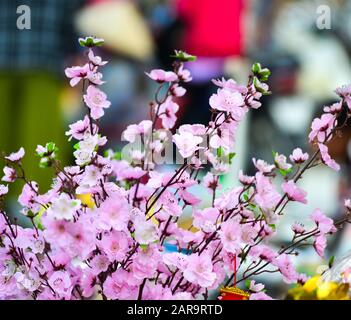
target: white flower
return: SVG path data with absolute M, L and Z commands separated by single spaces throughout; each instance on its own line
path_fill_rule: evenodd
M 48 215 L 52 215 L 55 218 L 59 220 L 65 219 L 66 220 L 73 220 L 74 215 L 76 211 L 80 208 L 81 202 L 80 200 L 75 199 L 71 199 L 67 194 L 63 193 L 58 197 L 59 198 L 53 200 L 51 207 L 47 210 Z

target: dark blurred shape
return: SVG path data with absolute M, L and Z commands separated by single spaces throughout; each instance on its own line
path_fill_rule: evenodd
M 0 105 L 0 150 L 8 153 L 16 150 L 22 145 L 25 149 L 27 154 L 24 161 L 24 167 L 29 179 L 37 180 L 44 190 L 48 187 L 51 179 L 47 171 L 39 169 L 39 159 L 34 155 L 37 144 L 44 144 L 53 140 L 59 147 L 61 151 L 61 158 L 65 156 L 64 146 L 66 143 L 59 105 L 59 97 L 61 90 L 60 76 L 63 75 L 63 64 L 64 60 L 77 43 L 73 28 L 73 16 L 82 3 L 82 0 L 1 0 L 0 5 L 0 94 L 2 101 Z M 17 7 L 24 4 L 30 8 L 31 29 L 20 30 L 17 26 L 17 20 L 22 15 L 17 13 Z

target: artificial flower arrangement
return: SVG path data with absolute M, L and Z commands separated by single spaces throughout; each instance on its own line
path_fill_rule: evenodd
M 150 105 L 150 119 L 128 126 L 122 136 L 128 144 L 123 152 L 101 151 L 108 140 L 99 133 L 99 120 L 110 105 L 106 94 L 98 88 L 103 82 L 99 69 L 107 63 L 94 54 L 94 47 L 102 45 L 104 40 L 88 37 L 78 42 L 87 49 L 87 64 L 65 69 L 72 86 L 82 85 L 87 114 L 83 119 L 69 126 L 68 137 L 77 141 L 74 147 L 75 165 L 62 168 L 57 156 L 57 147 L 51 142 L 36 149 L 42 167 L 54 167 L 57 173 L 50 190 L 40 195 L 38 183 L 30 180 L 30 173 L 25 173 L 21 161 L 25 154 L 23 148 L 7 157 L 0 191 L 0 299 L 158 299 L 209 299 L 213 291 L 224 300 L 271 299 L 263 284 L 253 281 L 255 276 L 265 273 L 278 273 L 287 284 L 298 283 L 303 284 L 309 279 L 296 271 L 293 262 L 300 246 L 310 244 L 319 256 L 323 257 L 328 235 L 334 233 L 351 219 L 351 200 L 345 200 L 346 213 L 344 218 L 335 222 L 317 209 L 309 216 L 315 226 L 308 230 L 301 224 L 291 225 L 291 243 L 278 249 L 272 244 L 285 208 L 292 202 L 306 203 L 306 192 L 297 185 L 306 171 L 318 165 L 326 165 L 335 170 L 339 170 L 339 166 L 328 153 L 328 143 L 336 138 L 350 117 L 351 103 L 351 86 L 337 89 L 340 101 L 324 109 L 323 115 L 313 121 L 309 140 L 316 148 L 312 156 L 298 148 L 288 157 L 275 153 L 273 163 L 252 159 L 257 170 L 255 176 L 249 176 L 240 171 L 238 175 L 239 187 L 221 191 L 220 176 L 228 173 L 235 154 L 234 144 L 237 126 L 248 112 L 261 107 L 260 99 L 263 95 L 270 94 L 267 81 L 271 72 L 255 63 L 246 86 L 239 85 L 233 80 L 212 80 L 219 90 L 209 100 L 212 119 L 208 125 L 193 124 L 183 125 L 174 133 L 178 108 L 177 99 L 187 93 L 182 85 L 192 79 L 184 64 L 196 58 L 183 52 L 175 52 L 172 71 L 154 70 L 146 75 L 159 84 L 154 100 Z M 32 222 L 33 228 L 24 228 L 11 222 L 4 210 L 5 197 L 14 180 L 21 180 L 25 183 L 18 199 L 23 214 Z M 192 192 L 194 186 L 206 188 L 211 200 L 208 206 Z M 188 209 L 192 214 L 192 226 L 188 230 L 179 226 L 179 219 Z M 163 172 L 162 164 L 169 162 L 178 164 L 175 172 Z M 346 120 L 340 121 L 342 112 L 347 114 Z M 274 182 L 282 178 L 284 182 L 278 185 Z M 241 290 L 245 282 L 249 289 Z M 173 158 L 174 144 L 177 152 Z M 207 174 L 200 178 L 205 169 Z

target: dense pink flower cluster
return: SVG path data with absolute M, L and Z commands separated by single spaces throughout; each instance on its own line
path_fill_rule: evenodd
M 298 245 L 313 238 L 315 250 L 322 256 L 326 245 L 326 235 L 336 232 L 336 224 L 317 209 L 311 217 L 315 224 L 315 229 L 305 230 L 299 223 L 292 226 L 292 243 L 278 250 L 269 244 L 275 235 L 285 208 L 292 201 L 307 203 L 307 194 L 296 184 L 305 171 L 322 162 L 334 169 L 339 167 L 328 154 L 327 144 L 336 135 L 338 128 L 337 114 L 343 109 L 348 95 L 343 91 L 340 104 L 326 109 L 322 117 L 313 121 L 310 141 L 320 146 L 312 157 L 298 148 L 290 154 L 291 165 L 286 156 L 276 153 L 272 164 L 259 159 L 252 159 L 257 170 L 255 176 L 247 176 L 240 170 L 238 179 L 242 185 L 230 190 L 222 190 L 219 181 L 221 175 L 228 173 L 235 149 L 235 137 L 238 124 L 250 110 L 259 108 L 261 95 L 268 94 L 267 80 L 269 71 L 256 64 L 246 86 L 240 86 L 233 80 L 213 80 L 218 90 L 210 99 L 212 119 L 208 126 L 198 124 L 181 126 L 175 134 L 168 132 L 176 125 L 178 106 L 176 98 L 186 94 L 182 84 L 191 80 L 190 72 L 184 67 L 183 60 L 176 57 L 173 71 L 154 70 L 146 74 L 159 85 L 155 100 L 150 105 L 151 119 L 130 126 L 123 132 L 123 139 L 131 144 L 141 137 L 142 149 L 132 150 L 130 161 L 121 158 L 119 153 L 109 150 L 102 156 L 101 150 L 108 140 L 99 133 L 98 121 L 110 105 L 106 95 L 99 87 L 103 82 L 100 68 L 107 63 L 93 54 L 94 41 L 89 39 L 88 62 L 84 65 L 65 69 L 73 87 L 82 82 L 87 113 L 84 119 L 70 125 L 67 137 L 76 140 L 73 166 L 61 168 L 54 142 L 36 149 L 42 166 L 53 166 L 58 172 L 49 191 L 41 195 L 37 182 L 29 180 L 30 173 L 24 173 L 21 162 L 25 154 L 23 149 L 6 157 L 3 181 L 6 185 L 0 185 L 0 299 L 193 299 L 208 298 L 208 290 L 216 290 L 236 277 L 238 286 L 250 279 L 248 290 L 252 293 L 251 299 L 269 299 L 262 284 L 257 284 L 252 278 L 264 272 L 278 272 L 286 283 L 302 282 L 306 277 L 295 272 L 293 260 Z M 33 224 L 33 228 L 24 228 L 12 223 L 2 207 L 11 182 L 21 179 L 25 184 L 18 200 L 23 213 Z M 154 156 L 161 156 L 167 144 L 173 142 L 184 161 L 174 172 L 164 172 L 153 162 Z M 188 207 L 192 213 L 192 228 L 184 229 L 177 223 Z M 200 184 L 209 194 L 210 204 L 194 194 L 193 187 Z M 202 180 L 198 178 L 205 164 L 210 164 L 210 169 Z M 282 175 L 285 182 L 279 187 L 273 180 Z M 237 270 L 233 269 L 233 259 L 237 259 Z

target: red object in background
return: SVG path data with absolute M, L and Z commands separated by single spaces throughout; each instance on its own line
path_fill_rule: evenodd
M 178 12 L 181 19 L 185 22 L 184 49 L 188 52 L 195 55 L 203 57 L 224 57 L 236 55 L 241 55 L 243 52 L 243 34 L 242 20 L 244 9 L 244 0 L 178 0 Z
M 238 288 L 234 287 L 225 287 L 220 290 L 221 296 L 217 299 L 222 300 L 249 300 L 250 294 Z

